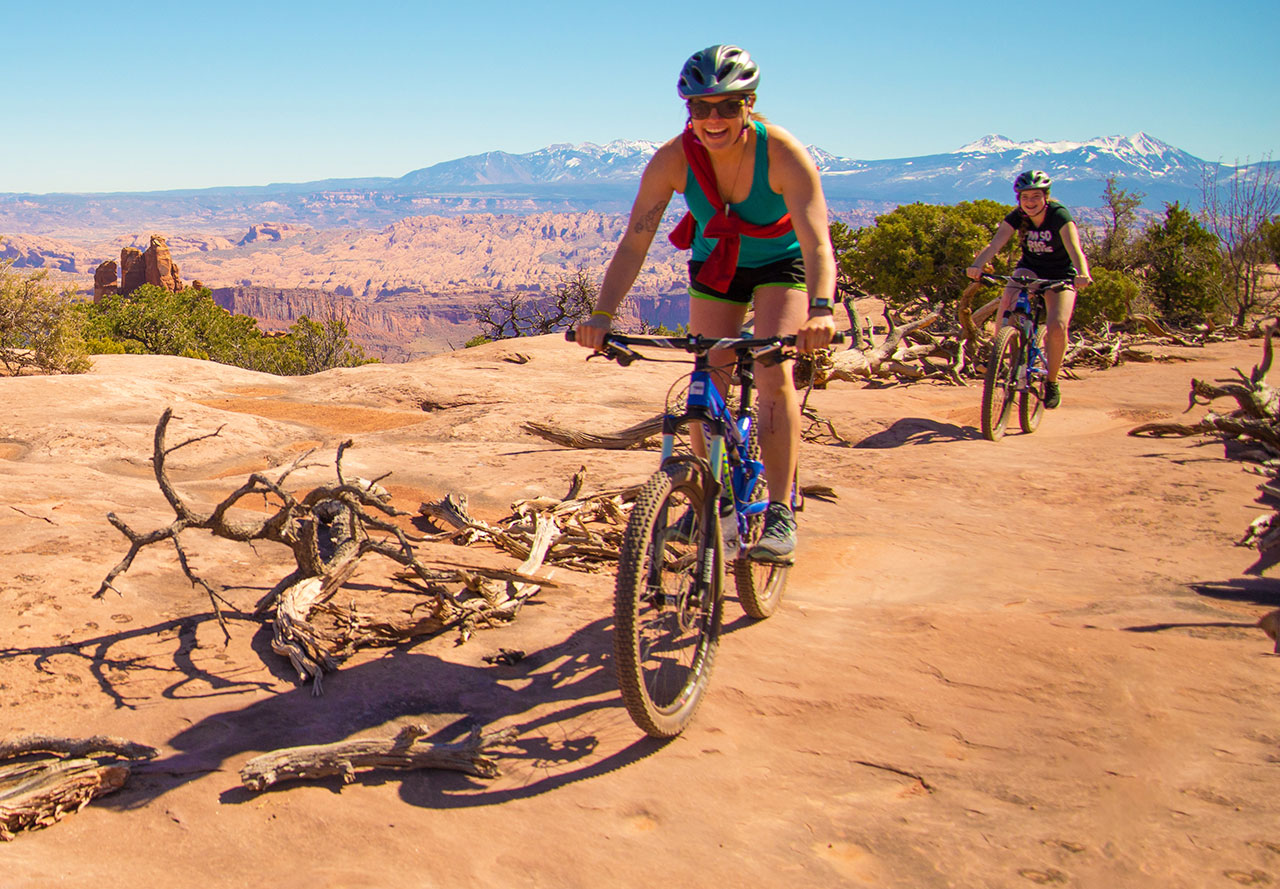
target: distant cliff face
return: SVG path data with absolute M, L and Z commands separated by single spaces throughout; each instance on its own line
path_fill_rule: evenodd
M 474 319 L 475 309 L 502 294 L 522 292 L 533 298 L 550 293 L 580 268 L 598 283 L 628 220 L 625 215 L 588 212 L 515 215 L 420 216 L 401 220 L 378 231 L 322 230 L 260 224 L 231 246 L 215 246 L 211 239 L 191 251 L 176 254 L 185 272 L 209 283 L 220 305 L 261 320 L 264 329 L 283 329 L 305 314 L 317 321 L 336 311 L 367 352 L 387 360 L 402 360 L 457 347 L 481 331 Z M 658 234 L 626 305 L 632 318 L 673 327 L 687 320 L 687 256 L 666 242 L 666 228 Z
M 285 330 L 303 316 L 318 322 L 337 317 L 345 322 L 353 339 L 371 356 L 386 361 L 404 361 L 460 347 L 482 331 L 474 316 L 476 308 L 508 295 L 497 291 L 459 291 L 386 296 L 373 303 L 329 292 L 308 289 L 237 286 L 211 289 L 214 301 L 230 311 L 259 319 L 261 329 L 274 331 Z M 636 295 L 629 299 L 624 321 L 641 320 L 674 328 L 687 320 L 687 298 L 683 292 L 666 296 Z
M 461 346 L 480 331 L 473 317 L 474 308 L 491 295 L 463 292 L 420 295 L 414 299 L 374 303 L 320 290 L 250 286 L 212 287 L 212 296 L 217 303 L 232 312 L 257 318 L 263 330 L 285 330 L 303 316 L 320 323 L 334 317 L 343 320 L 352 336 L 370 356 L 387 361 L 403 361 Z
M 591 212 L 576 213 L 492 214 L 409 217 L 376 231 L 348 228 L 326 230 L 264 221 L 239 230 L 185 231 L 166 238 L 172 263 L 181 266 L 183 278 L 203 281 L 225 308 L 260 319 L 264 329 L 285 329 L 304 314 L 318 321 L 337 313 L 369 353 L 393 362 L 457 347 L 481 332 L 473 317 L 476 308 L 504 294 L 522 293 L 533 300 L 549 294 L 580 270 L 598 284 L 626 226 L 628 215 Z M 676 251 L 665 237 L 680 215 L 673 209 L 665 218 L 624 307 L 631 319 L 673 327 L 687 320 L 687 253 Z M 59 268 L 66 274 L 84 274 L 80 289 L 107 288 L 116 278 L 104 268 L 100 281 L 94 281 L 91 258 L 140 253 L 133 245 L 150 241 L 131 235 L 79 244 L 27 236 L 13 246 L 25 266 Z

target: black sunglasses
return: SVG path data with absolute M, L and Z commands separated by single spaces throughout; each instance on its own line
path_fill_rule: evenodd
M 731 98 L 715 103 L 708 102 L 698 99 L 688 100 L 686 104 L 691 117 L 698 120 L 705 120 L 714 114 L 721 119 L 733 119 L 737 117 L 745 103 L 745 99 Z

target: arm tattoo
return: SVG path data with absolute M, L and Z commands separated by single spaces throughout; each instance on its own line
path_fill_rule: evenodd
M 656 232 L 666 207 L 666 202 L 661 202 L 654 205 L 653 208 L 636 220 L 633 229 L 634 233 L 651 232 Z

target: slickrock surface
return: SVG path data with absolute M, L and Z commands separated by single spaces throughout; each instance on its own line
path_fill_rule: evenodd
M 1280 713 L 1275 702 L 1280 663 L 1255 620 L 1280 604 L 1276 581 L 1242 576 L 1253 554 L 1231 545 L 1258 512 L 1256 482 L 1214 442 L 1128 438 L 1135 424 L 1181 414 L 1192 375 L 1214 379 L 1259 360 L 1258 341 L 1183 350 L 1195 363 L 1130 365 L 1064 384 L 1064 403 L 1035 434 L 988 444 L 977 433 L 980 390 L 926 384 L 876 389 L 837 383 L 809 400 L 856 448 L 804 445 L 801 481 L 832 485 L 839 501 L 810 500 L 800 518 L 801 556 L 778 614 L 752 624 L 733 600 L 709 695 L 691 728 L 666 746 L 646 740 L 623 711 L 611 671 L 611 575 L 560 571 L 510 627 L 361 653 L 328 678 L 321 699 L 296 684 L 286 661 L 270 653 L 270 629 L 236 616 L 225 646 L 204 594 L 185 581 L 171 549 L 148 548 L 103 600 L 91 595 L 127 547 L 104 517 L 112 510 L 140 530 L 172 520 L 150 472 L 152 431 L 166 405 L 176 409 L 169 442 L 222 431 L 171 456 L 174 482 L 196 503 L 216 503 L 255 470 L 281 470 L 308 448 L 319 448 L 292 481 L 299 489 L 330 479 L 336 444 L 355 439 L 343 465 L 352 475 L 381 476 L 401 509 L 462 491 L 480 518 L 499 519 L 516 498 L 563 494 L 575 469 L 587 466 L 587 492 L 640 481 L 656 466 L 655 452 L 567 451 L 520 430 L 527 419 L 609 433 L 654 415 L 679 365 L 607 365 L 553 336 L 290 380 L 171 357 L 102 356 L 88 376 L 0 378 L 0 734 L 119 735 L 162 750 L 125 788 L 55 825 L 0 846 L 0 887 L 198 887 L 654 887 L 1205 887 L 1280 884 Z M 268 749 L 390 735 L 407 722 L 426 722 L 442 741 L 461 737 L 472 722 L 521 730 L 489 783 L 452 773 L 380 772 L 251 794 L 238 786 L 239 766 Z M 287 553 L 211 540 L 197 532 L 185 538 L 192 564 L 244 612 L 287 570 Z M 433 555 L 514 567 L 515 560 L 493 550 L 432 544 Z M 529 652 L 514 666 L 485 663 L 501 647 Z M 382 593 L 359 577 L 342 596 L 365 601 Z

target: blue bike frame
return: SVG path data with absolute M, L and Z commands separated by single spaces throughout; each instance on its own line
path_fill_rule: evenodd
M 1024 284 L 1020 289 L 1016 302 L 1008 314 L 1019 327 L 1027 346 L 1026 358 L 1028 363 L 1018 381 L 1018 391 L 1024 391 L 1030 383 L 1033 375 L 1047 376 L 1047 362 L 1039 343 L 1038 331 L 1040 326 L 1045 305 L 1043 295 L 1037 292 L 1034 306 L 1028 295 L 1028 286 Z M 1024 319 L 1017 318 L 1020 313 Z
M 740 539 L 745 539 L 749 517 L 766 511 L 767 500 L 749 501 L 763 472 L 763 462 L 750 458 L 747 444 L 749 440 L 753 418 L 744 410 L 743 415 L 735 419 L 714 382 L 712 372 L 704 366 L 707 358 L 697 355 L 687 395 L 687 419 L 703 422 L 707 440 L 708 465 L 713 471 L 709 474 L 714 487 L 712 500 L 717 499 L 726 481 L 733 495 Z M 664 415 L 661 460 L 662 464 L 673 456 L 676 437 L 684 416 L 669 414 Z M 744 381 L 743 393 L 751 392 L 750 381 Z

